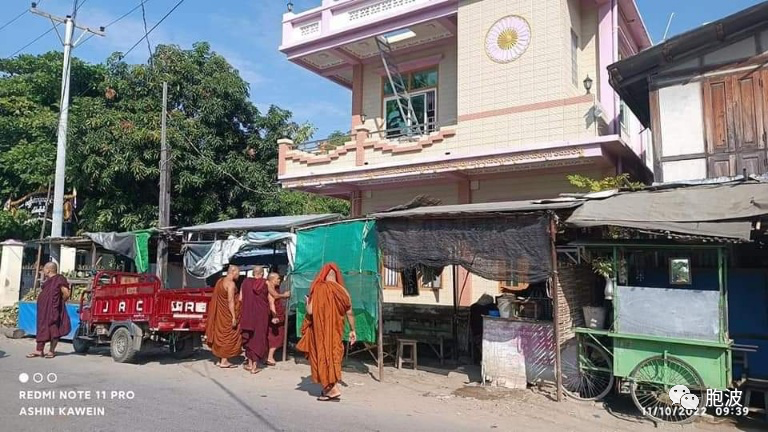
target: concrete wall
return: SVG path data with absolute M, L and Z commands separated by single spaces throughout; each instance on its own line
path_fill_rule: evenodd
M 0 307 L 10 306 L 19 301 L 19 297 L 21 281 L 23 254 L 23 243 L 12 240 L 8 240 L 0 244 Z

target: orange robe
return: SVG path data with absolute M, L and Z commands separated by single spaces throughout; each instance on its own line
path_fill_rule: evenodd
M 335 264 L 327 264 L 320 272 L 311 285 L 309 298 L 312 305 L 312 315 L 306 315 L 302 324 L 301 332 L 302 336 L 297 346 L 298 350 L 304 352 L 310 364 L 313 381 L 327 387 L 341 381 L 341 370 L 344 351 L 343 343 L 344 317 L 347 311 L 351 309 L 351 300 L 343 284 L 341 273 Z M 331 270 L 335 271 L 338 282 L 326 281 L 326 277 Z
M 221 278 L 217 282 L 207 309 L 206 338 L 206 342 L 215 356 L 221 358 L 228 358 L 237 356 L 241 354 L 242 343 L 239 325 L 233 329 L 232 326 L 232 315 L 229 309 L 227 290 L 224 285 L 225 279 Z M 241 303 L 237 295 L 235 295 L 235 309 L 236 317 L 239 319 Z

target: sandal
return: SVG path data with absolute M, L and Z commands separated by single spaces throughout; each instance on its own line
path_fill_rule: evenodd
M 34 352 L 26 355 L 26 358 L 33 358 L 42 357 L 44 356 L 42 352 Z
M 55 358 L 55 353 L 51 352 L 49 352 L 44 355 L 44 358 L 48 359 L 52 359 Z
M 224 369 L 237 368 L 238 366 L 234 364 L 230 364 L 225 366 L 223 366 L 219 364 L 218 367 L 222 369 Z
M 332 396 L 322 396 L 316 399 L 319 401 L 326 402 L 340 402 L 341 395 L 330 397 Z
M 255 367 L 254 368 L 250 370 L 250 374 L 254 374 L 253 375 L 260 373 L 263 369 Z
M 272 362 L 268 361 L 264 363 L 266 364 L 266 365 L 271 367 L 276 366 L 276 362 Z

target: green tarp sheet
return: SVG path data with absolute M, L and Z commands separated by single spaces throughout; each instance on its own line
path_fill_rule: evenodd
M 294 268 L 291 274 L 292 303 L 297 307 L 297 335 L 305 314 L 304 296 L 308 294 L 311 283 L 324 264 L 333 262 L 338 265 L 343 274 L 345 285 L 351 296 L 356 322 L 357 340 L 374 343 L 377 337 L 379 290 L 379 256 L 374 221 L 353 221 L 322 226 L 297 232 L 297 248 Z M 348 330 L 345 324 L 345 341 Z

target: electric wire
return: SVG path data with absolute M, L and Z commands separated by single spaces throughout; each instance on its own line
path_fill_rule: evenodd
M 120 57 L 121 61 L 124 58 L 134 49 L 145 39 L 166 19 L 182 4 L 183 4 L 185 0 L 179 0 L 174 7 L 169 10 L 160 20 L 141 38 L 129 49 L 124 53 Z

